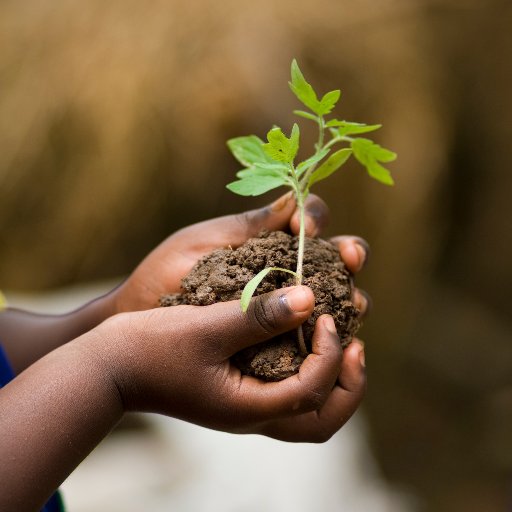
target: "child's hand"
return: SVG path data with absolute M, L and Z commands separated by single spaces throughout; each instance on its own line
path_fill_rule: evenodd
M 299 227 L 298 213 L 292 194 L 286 194 L 270 205 L 260 209 L 214 219 L 189 226 L 173 234 L 152 251 L 121 286 L 112 293 L 109 298 L 114 304 L 113 310 L 118 312 L 137 311 L 153 308 L 157 306 L 162 295 L 180 292 L 181 281 L 201 257 L 218 248 L 231 246 L 235 248 L 243 244 L 248 238 L 256 236 L 263 230 L 288 230 L 298 235 Z M 368 246 L 364 240 L 350 235 L 332 239 L 333 243 L 339 248 L 342 259 L 353 273 L 361 269 L 366 259 Z M 328 209 L 324 202 L 317 196 L 310 194 L 306 201 L 306 235 L 311 236 L 318 236 L 328 220 Z M 364 312 L 368 303 L 363 294 L 356 292 L 355 297 L 356 305 Z
M 347 421 L 361 401 L 365 386 L 362 345 L 356 341 L 343 352 L 330 315 L 323 315 L 317 322 L 313 340 L 313 353 L 307 357 L 298 374 L 276 383 L 267 383 L 242 374 L 230 361 L 230 357 L 241 349 L 298 327 L 313 311 L 314 296 L 308 287 L 290 287 L 254 298 L 246 315 L 240 311 L 239 301 L 224 302 L 205 307 L 181 306 L 117 315 L 94 330 L 96 336 L 83 341 L 82 345 L 95 359 L 99 354 L 101 372 L 110 376 L 119 392 L 125 410 L 157 412 L 211 428 L 229 432 L 258 433 L 285 440 L 318 442 L 327 440 Z

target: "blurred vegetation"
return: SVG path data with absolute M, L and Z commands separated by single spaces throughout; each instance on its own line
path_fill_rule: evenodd
M 0 5 L 0 279 L 1 288 L 41 289 L 125 274 L 154 246 L 171 231 L 197 220 L 257 206 L 258 200 L 233 197 L 224 187 L 238 168 L 225 147 L 225 139 L 252 132 L 262 136 L 273 123 L 291 127 L 290 111 L 297 106 L 286 85 L 291 59 L 296 56 L 309 79 L 319 91 L 342 87 L 340 110 L 347 120 L 384 121 L 379 142 L 400 154 L 393 168 L 397 186 L 389 191 L 359 176 L 356 164 L 332 178 L 328 186 L 317 187 L 332 209 L 330 233 L 355 232 L 370 240 L 373 258 L 360 283 L 373 294 L 375 309 L 362 334 L 368 343 L 369 389 L 366 405 L 374 448 L 384 472 L 391 480 L 418 493 L 426 511 L 503 511 L 511 500 L 509 488 L 512 468 L 512 356 L 510 312 L 512 308 L 511 152 L 512 126 L 512 5 L 509 1 L 393 0 L 351 2 L 347 0 L 223 2 L 57 0 L 53 2 L 4 0 Z

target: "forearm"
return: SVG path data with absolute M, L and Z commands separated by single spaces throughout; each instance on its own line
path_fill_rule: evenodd
M 123 414 L 122 402 L 113 380 L 96 357 L 87 349 L 88 337 L 97 335 L 90 333 L 52 352 L 34 364 L 6 386 L 0 390 L 0 458 L 3 462 L 0 466 L 0 510 L 39 510 L 52 493 L 72 471 L 112 429 Z
M 30 365 L 51 351 L 89 331 L 107 318 L 115 313 L 114 304 L 111 293 L 97 299 L 72 312 L 61 315 L 41 315 L 12 308 L 8 308 L 0 313 L 0 342 L 5 350 L 15 373 L 18 374 Z

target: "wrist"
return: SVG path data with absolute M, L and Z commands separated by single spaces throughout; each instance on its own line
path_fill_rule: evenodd
M 85 335 L 74 341 L 103 376 L 111 389 L 115 389 L 120 406 L 124 413 L 132 409 L 129 405 L 135 378 L 131 361 L 132 351 L 127 343 L 129 338 L 126 334 L 127 329 L 133 328 L 128 312 L 112 315 Z

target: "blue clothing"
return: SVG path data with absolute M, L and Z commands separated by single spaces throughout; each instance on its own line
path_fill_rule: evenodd
M 15 375 L 11 367 L 4 351 L 0 344 L 0 388 L 4 386 L 15 377 Z M 64 512 L 63 503 L 60 495 L 57 491 L 45 505 L 41 511 L 42 512 Z

